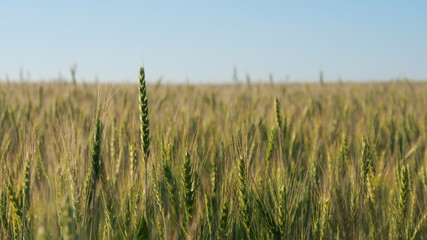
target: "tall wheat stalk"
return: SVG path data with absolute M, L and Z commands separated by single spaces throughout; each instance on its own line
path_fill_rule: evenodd
M 139 73 L 139 89 L 140 111 L 140 121 L 141 125 L 140 125 L 142 149 L 143 155 L 143 162 L 145 166 L 145 205 L 146 211 L 148 208 L 148 204 L 147 206 L 148 198 L 148 159 L 150 155 L 150 134 L 149 129 L 148 108 L 148 104 L 146 87 L 145 72 L 144 68 L 141 66 Z
M 87 228 L 87 232 L 91 240 L 93 232 L 93 223 L 96 212 L 95 213 L 96 208 L 95 206 L 97 193 L 99 188 L 100 181 L 104 177 L 103 174 L 104 169 L 101 152 L 102 137 L 103 127 L 103 123 L 97 118 L 93 137 L 91 157 L 91 165 L 87 176 L 86 185 L 86 219 L 85 223 Z

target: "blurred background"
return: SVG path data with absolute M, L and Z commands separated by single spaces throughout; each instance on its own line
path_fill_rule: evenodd
M 77 82 L 136 82 L 140 65 L 145 65 L 148 82 L 193 83 L 229 83 L 233 81 L 317 82 L 321 71 L 325 82 L 350 81 L 380 81 L 402 78 L 413 80 L 427 80 L 427 1 L 392 1 L 388 0 L 366 1 L 344 1 L 340 0 L 310 1 L 98 1 L 24 1 L 1 0 L 0 5 L 0 81 L 49 81 L 56 80 L 71 81 L 70 69 L 74 69 Z

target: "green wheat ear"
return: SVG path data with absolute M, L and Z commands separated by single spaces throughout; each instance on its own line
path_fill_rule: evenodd
M 186 229 L 190 226 L 192 219 L 193 210 L 195 201 L 195 197 L 197 184 L 197 180 L 198 176 L 197 172 L 193 170 L 191 165 L 190 156 L 188 152 L 186 152 L 184 160 L 184 168 L 183 179 L 184 187 L 185 203 Z
M 276 135 L 276 129 L 274 126 L 271 130 L 268 145 L 266 159 L 267 169 L 269 169 L 270 161 L 273 151 L 275 143 Z
M 26 162 L 24 179 L 23 188 L 23 203 L 25 208 L 28 208 L 30 205 L 30 161 L 29 157 L 27 157 Z
M 401 170 L 400 175 L 400 191 L 399 200 L 398 217 L 398 221 L 397 225 L 398 229 L 398 234 L 400 239 L 404 239 L 405 235 L 405 232 L 407 224 L 406 225 L 407 220 L 408 206 L 410 190 L 410 175 L 409 170 L 407 165 L 404 165 Z
M 277 97 L 275 99 L 275 106 L 276 120 L 278 127 L 281 128 L 282 124 L 282 119 L 280 113 L 280 103 Z
M 247 173 L 246 166 L 244 158 L 241 155 L 238 164 L 238 175 L 239 185 L 238 183 L 239 191 L 239 203 L 241 216 L 243 220 L 243 224 L 245 228 L 246 232 L 248 238 L 251 239 L 251 210 L 249 202 L 249 195 L 247 185 Z
M 44 159 L 43 150 L 42 151 L 44 144 L 44 138 L 42 137 L 41 136 L 37 142 L 36 151 L 36 171 L 37 181 L 40 182 L 41 182 L 44 177 L 46 177 L 45 163 Z
M 140 68 L 139 77 L 139 88 L 140 112 L 141 132 L 142 150 L 144 155 L 143 157 L 144 163 L 146 162 L 150 154 L 149 144 L 150 144 L 149 124 L 148 113 L 148 103 L 146 90 L 145 71 L 143 67 Z
M 365 137 L 363 137 L 362 142 L 362 148 L 361 167 L 361 175 L 363 183 L 363 185 L 365 188 L 366 189 L 367 184 L 367 180 L 369 172 L 373 170 L 373 165 L 371 152 L 369 144 L 367 141 Z
M 101 151 L 101 145 L 102 139 L 101 139 L 103 128 L 103 123 L 98 119 L 97 118 L 96 126 L 93 139 L 93 145 L 91 157 L 93 174 L 94 174 L 94 180 L 102 179 L 102 169 L 103 165 Z
M 138 166 L 137 155 L 135 143 L 134 141 L 131 141 L 129 145 L 129 155 L 130 173 L 130 178 L 132 183 L 136 181 L 137 172 Z

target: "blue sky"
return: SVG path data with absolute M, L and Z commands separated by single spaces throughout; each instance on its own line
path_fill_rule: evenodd
M 138 67 L 144 62 L 148 81 L 155 81 L 162 76 L 165 82 L 228 82 L 232 81 L 233 67 L 236 66 L 239 78 L 244 80 L 248 73 L 252 80 L 267 80 L 271 72 L 276 81 L 317 81 L 321 68 L 327 81 L 385 80 L 401 77 L 420 80 L 427 79 L 427 1 L 360 0 L 356 1 L 333 0 L 317 1 L 154 1 L 34 1 L 0 0 L 0 79 L 19 79 L 21 69 L 24 77 L 34 81 L 42 79 L 49 80 L 61 76 L 70 80 L 70 67 L 77 63 L 77 80 L 89 82 L 97 78 L 102 81 L 130 82 L 137 81 Z

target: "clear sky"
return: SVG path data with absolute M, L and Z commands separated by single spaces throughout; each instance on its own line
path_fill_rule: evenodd
M 33 81 L 42 79 L 49 80 L 60 76 L 70 80 L 70 66 L 77 64 L 77 80 L 89 82 L 97 78 L 102 81 L 137 81 L 139 66 L 144 62 L 148 81 L 155 81 L 162 76 L 166 82 L 231 82 L 234 68 L 236 66 L 239 78 L 243 81 L 248 73 L 253 81 L 261 79 L 266 81 L 271 72 L 275 81 L 317 81 L 321 68 L 326 81 L 346 80 L 386 80 L 399 77 L 422 80 L 427 78 L 427 1 L 367 0 L 236 1 L 79 1 L 34 1 L 0 0 L 0 79 L 19 79 L 20 73 Z

